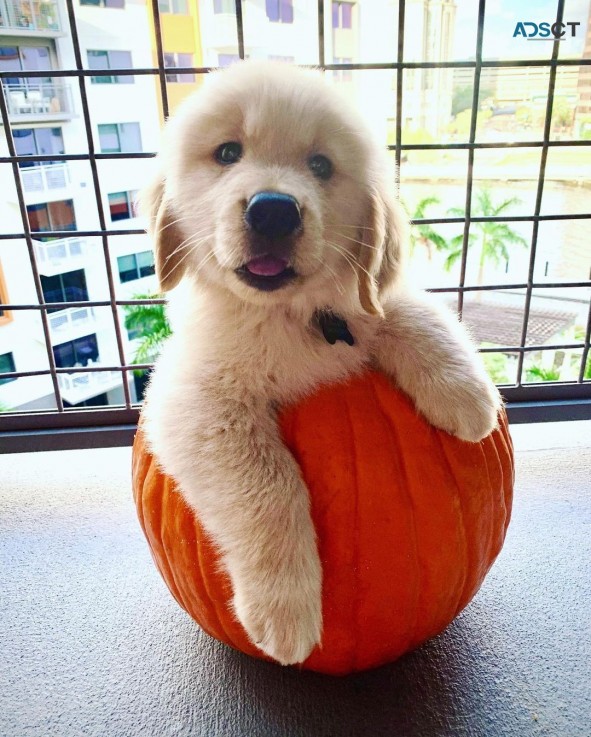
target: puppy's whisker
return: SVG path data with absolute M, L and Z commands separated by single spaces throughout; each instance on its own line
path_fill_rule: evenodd
M 202 239 L 195 242 L 190 243 L 185 247 L 189 250 L 181 257 L 167 273 L 166 276 L 168 277 L 173 274 L 176 269 L 207 239 Z M 203 264 L 201 262 L 196 269 L 197 273 Z M 170 256 L 165 260 L 165 265 L 168 260 Z M 213 254 L 213 250 L 211 253 Z
M 358 244 L 364 247 L 369 248 L 376 251 L 381 250 L 377 247 L 363 242 L 350 236 L 348 236 L 344 234 L 339 234 L 342 236 L 341 237 Z
M 213 234 L 209 234 L 200 238 L 195 234 L 193 234 L 187 238 L 178 245 L 173 252 L 170 253 L 165 260 L 164 264 L 165 263 L 179 252 L 188 248 L 194 248 L 208 240 Z
M 328 246 L 332 248 L 344 258 L 354 271 L 356 273 L 357 273 L 356 269 L 359 269 L 365 273 L 371 279 L 373 278 L 369 271 L 360 264 L 351 254 L 347 252 L 341 247 L 337 244 L 329 241 L 325 241 Z
M 323 267 L 327 269 L 331 278 L 334 282 L 338 292 L 340 296 L 345 293 L 345 289 L 332 268 L 318 256 L 315 256 L 315 261 Z
M 180 222 L 191 219 L 191 216 L 181 216 L 163 226 L 156 232 L 161 232 L 167 228 Z M 157 215 L 150 218 L 150 222 L 155 222 L 158 217 Z

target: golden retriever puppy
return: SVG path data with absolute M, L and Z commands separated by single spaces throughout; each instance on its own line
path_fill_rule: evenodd
M 213 74 L 166 125 L 158 175 L 141 197 L 154 243 L 157 275 L 164 291 L 184 281 L 185 301 L 172 336 L 161 354 L 148 390 L 144 411 L 146 435 L 165 472 L 175 478 L 183 495 L 218 546 L 233 587 L 233 610 L 254 644 L 283 664 L 302 662 L 322 640 L 321 570 L 306 488 L 296 462 L 282 442 L 276 422 L 277 407 L 296 401 L 322 383 L 338 381 L 371 365 L 388 375 L 411 399 L 430 423 L 468 441 L 477 442 L 494 429 L 501 400 L 459 322 L 404 282 L 402 258 L 408 227 L 395 199 L 385 150 L 374 142 L 358 116 L 319 73 L 266 62 L 246 62 Z

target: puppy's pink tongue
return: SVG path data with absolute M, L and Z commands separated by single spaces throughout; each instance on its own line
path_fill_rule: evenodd
M 285 260 L 269 256 L 263 256 L 254 259 L 246 263 L 246 267 L 249 272 L 256 275 L 265 276 L 276 276 L 285 270 L 288 264 Z

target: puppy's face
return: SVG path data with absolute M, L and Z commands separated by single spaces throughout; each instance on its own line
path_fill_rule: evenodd
M 212 75 L 203 89 L 187 102 L 167 127 L 162 162 L 163 176 L 142 197 L 153 218 L 157 269 L 162 286 L 171 289 L 185 272 L 231 291 L 243 300 L 260 303 L 287 302 L 303 292 L 320 304 L 328 291 L 342 293 L 352 276 L 358 281 L 361 305 L 369 312 L 379 312 L 380 281 L 391 281 L 397 273 L 400 218 L 385 193 L 379 153 L 356 116 L 320 77 L 289 66 L 248 62 Z

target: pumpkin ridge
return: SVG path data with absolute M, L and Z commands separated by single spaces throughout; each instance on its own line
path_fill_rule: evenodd
M 506 535 L 512 512 L 512 492 L 515 479 L 514 448 L 511 436 L 509 432 L 508 423 L 506 412 L 504 406 L 502 409 L 502 421 L 500 424 L 501 434 L 499 440 L 503 444 L 504 454 L 504 459 L 507 464 L 509 472 L 506 479 L 507 483 L 503 485 L 503 489 L 506 514 L 504 531 Z M 501 462 L 501 467 L 505 470 L 504 462 Z
M 440 451 L 440 458 L 447 472 L 448 477 L 453 481 L 452 485 L 455 492 L 456 503 L 454 507 L 457 511 L 458 529 L 461 530 L 461 537 L 463 544 L 463 582 L 460 591 L 457 604 L 454 609 L 456 617 L 463 607 L 464 593 L 468 583 L 468 570 L 470 546 L 468 540 L 461 496 L 461 491 L 458 480 L 453 470 L 447 454 L 443 440 L 438 431 L 434 435 Z
M 400 452 L 397 465 L 402 470 L 403 486 L 411 510 L 412 544 L 415 566 L 415 585 L 412 599 L 413 605 L 412 623 L 408 626 L 409 633 L 408 640 L 405 650 L 415 640 L 418 620 L 418 606 L 422 581 L 422 573 L 418 550 L 418 537 L 415 501 L 411 492 L 411 484 L 407 466 L 405 462 L 405 452 Z M 404 449 L 404 443 L 401 442 L 401 436 L 382 406 L 375 382 L 373 379 L 370 385 L 376 401 L 376 406 L 385 421 L 389 438 L 393 440 L 391 447 Z M 385 381 L 390 382 L 389 378 L 384 376 Z
M 499 506 L 502 513 L 502 533 L 498 528 L 493 514 L 493 537 L 489 551 L 489 560 L 492 556 L 491 566 L 502 548 L 507 527 L 507 517 L 508 513 L 505 496 L 505 474 L 497 442 L 504 444 L 503 434 L 499 431 L 494 431 L 490 438 L 488 453 L 494 452 L 500 476 L 499 492 L 498 499 Z M 489 483 L 491 491 L 495 488 L 492 484 L 489 472 Z M 487 472 L 489 467 L 486 458 L 487 453 L 484 453 Z M 500 540 L 495 537 L 495 530 Z M 496 503 L 492 506 L 496 509 Z M 500 419 L 500 424 L 502 423 L 502 419 Z
M 478 443 L 479 447 L 479 453 L 482 458 L 482 467 L 486 470 L 487 489 L 489 500 L 489 527 L 487 543 L 487 571 L 494 560 L 494 555 L 493 551 L 496 547 L 494 533 L 497 526 L 496 518 L 494 513 L 496 508 L 495 500 L 493 499 L 494 489 L 487 459 L 487 453 L 484 449 L 488 446 L 487 451 L 491 453 L 491 446 L 496 454 L 496 448 L 493 435 L 489 435 Z M 504 501 L 503 503 L 503 515 L 504 513 Z
M 360 534 L 359 525 L 359 484 L 358 469 L 357 444 L 355 441 L 355 434 L 354 425 L 352 421 L 350 405 L 350 397 L 346 390 L 343 394 L 344 398 L 345 413 L 350 431 L 349 436 L 352 449 L 353 467 L 355 476 L 354 497 L 354 527 L 355 533 L 354 548 L 355 554 L 353 567 L 355 583 L 355 590 L 359 592 L 360 586 L 360 577 L 359 538 Z M 360 617 L 360 599 L 356 597 L 354 601 L 354 618 L 355 626 L 350 638 L 351 648 L 351 671 L 358 671 L 358 661 L 356 644 L 359 638 L 361 630 Z

